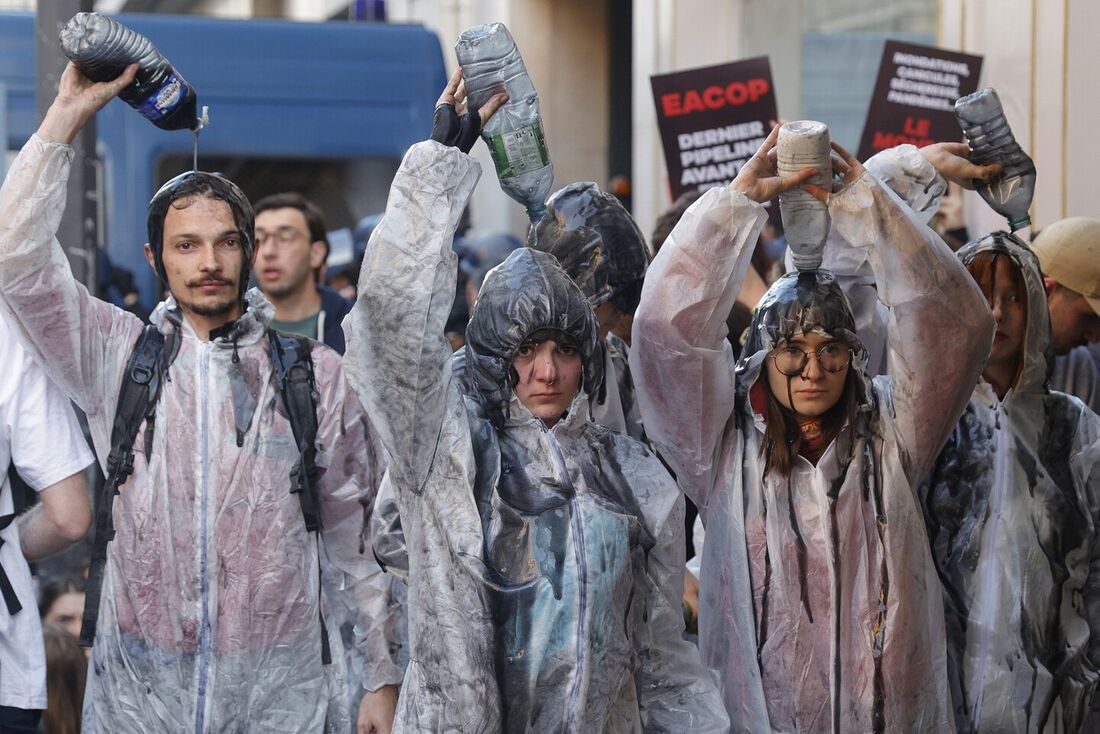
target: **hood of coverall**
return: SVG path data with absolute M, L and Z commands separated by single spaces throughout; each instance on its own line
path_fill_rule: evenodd
M 861 404 L 871 392 L 866 374 L 867 353 L 856 331 L 854 318 L 849 304 L 835 276 L 827 270 L 819 270 L 790 272 L 779 278 L 764 295 L 754 313 L 741 358 L 736 368 L 740 384 L 750 388 L 759 377 L 768 353 L 778 344 L 799 334 L 814 332 L 826 334 L 845 343 L 852 351 L 851 368 L 856 370 L 863 386 Z
M 164 224 L 168 209 L 173 202 L 191 195 L 198 195 L 223 201 L 227 204 L 232 214 L 234 221 L 241 233 L 244 257 L 239 278 L 238 300 L 243 303 L 248 286 L 255 243 L 255 217 L 252 205 L 239 187 L 220 173 L 188 171 L 171 179 L 161 186 L 149 203 L 147 222 L 148 241 L 153 251 L 157 274 L 166 290 L 169 286 L 163 260 L 163 236 Z
M 1050 320 L 1042 277 L 1037 257 L 1031 249 L 1013 234 L 997 230 L 967 244 L 957 254 L 963 264 L 969 268 L 975 257 L 984 252 L 991 252 L 1009 257 L 1021 273 L 1025 288 L 1027 313 L 1025 324 L 1026 331 L 1023 342 L 1022 366 L 1014 388 L 1014 392 L 1041 390 L 1046 384 L 1053 365 L 1053 353 L 1050 343 Z
M 566 273 L 553 255 L 528 248 L 520 248 L 487 274 L 472 313 L 466 336 L 466 362 L 476 390 L 485 402 L 490 418 L 498 428 L 503 425 L 513 393 L 512 360 L 521 345 L 535 332 L 548 329 L 562 332 L 575 340 L 582 359 L 582 390 L 590 395 L 602 380 L 602 367 L 594 357 L 598 335 L 598 329 L 593 311 L 581 290 Z
M 633 315 L 640 298 L 641 286 L 650 258 L 644 237 L 629 213 L 615 196 L 602 192 L 594 182 L 574 182 L 554 193 L 547 202 L 547 212 L 540 221 L 532 225 L 528 235 L 528 246 L 557 255 L 567 271 L 579 283 L 593 308 L 609 300 L 622 312 Z M 591 279 L 581 276 L 570 266 L 573 250 L 584 242 L 591 247 L 593 238 L 598 238 L 600 255 Z M 585 258 L 576 261 L 583 270 Z

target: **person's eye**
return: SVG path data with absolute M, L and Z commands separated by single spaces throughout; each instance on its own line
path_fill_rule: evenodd
M 826 356 L 836 356 L 840 354 L 842 350 L 841 344 L 831 343 L 823 346 L 820 350 L 821 353 Z
M 194 248 L 194 244 L 188 241 L 183 241 L 175 244 L 175 249 L 186 251 Z
M 578 354 L 578 351 L 576 347 L 572 345 L 563 344 L 558 346 L 558 352 L 564 355 L 570 356 Z
M 526 344 L 522 344 L 518 349 L 516 355 L 522 357 L 526 357 L 530 356 L 533 351 L 533 346 Z
M 802 357 L 804 353 L 801 349 L 792 346 L 788 346 L 781 350 L 781 354 L 786 357 L 794 359 L 798 359 Z
M 230 249 L 239 249 L 241 246 L 241 241 L 237 238 L 230 238 L 223 241 L 223 247 Z

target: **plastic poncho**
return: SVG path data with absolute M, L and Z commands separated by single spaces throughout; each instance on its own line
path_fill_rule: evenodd
M 855 319 L 856 330 L 868 353 L 867 375 L 873 376 L 887 373 L 887 333 L 889 318 L 888 309 L 879 301 L 874 273 L 868 260 L 868 248 L 848 243 L 838 229 L 832 228 L 828 235 L 821 267 L 833 273 L 837 278 L 848 300 Z M 866 170 L 905 201 L 921 223 L 927 224 L 938 209 L 940 200 L 947 187 L 946 182 L 913 145 L 905 144 L 882 151 L 864 162 Z M 789 249 L 785 258 L 787 271 L 794 270 L 793 257 Z
M 115 538 L 109 547 L 102 600 L 85 697 L 84 732 L 311 732 L 348 730 L 340 635 L 331 633 L 333 665 L 321 661 L 319 553 L 326 553 L 362 609 L 367 606 L 359 533 L 382 468 L 379 448 L 360 405 L 345 383 L 338 354 L 318 344 L 312 351 L 317 391 L 322 538 L 306 532 L 298 498 L 290 493 L 290 473 L 299 455 L 268 358 L 266 331 L 274 309 L 257 290 L 251 290 L 245 314 L 209 341 L 199 340 L 170 299 L 158 307 L 152 320 L 162 331 L 179 330 L 181 338 L 151 422 L 146 421 L 137 434 L 133 472 L 114 501 Z M 72 277 L 65 255 L 54 237 L 64 205 L 72 148 L 32 137 L 10 169 L 0 197 L 0 297 L 21 340 L 54 380 L 86 412 L 98 457 L 105 461 L 124 368 L 143 326 L 135 316 L 93 298 Z
M 815 466 L 796 456 L 789 479 L 764 470 L 764 418 L 748 400 L 773 344 L 798 330 L 833 328 L 836 336 L 858 347 L 847 304 L 832 276 L 790 274 L 773 286 L 754 319 L 750 342 L 735 373 L 731 348 L 725 340 L 725 318 L 736 297 L 765 216 L 764 208 L 726 187 L 710 190 L 688 210 L 650 267 L 634 329 L 632 365 L 648 434 L 702 514 L 707 530 L 701 569 L 700 624 L 703 661 L 719 672 L 733 729 L 748 732 L 949 731 L 953 728 L 947 686 L 942 604 L 915 488 L 963 408 L 987 354 L 993 325 L 979 290 L 941 240 L 913 218 L 895 195 L 866 173 L 830 201 L 833 225 L 847 241 L 864 245 L 893 324 L 889 344 L 893 376 L 868 382 L 859 349 L 852 364 L 864 386 L 859 425 L 846 425 Z
M 594 182 L 574 182 L 555 192 L 547 201 L 547 213 L 528 230 L 528 246 L 555 255 L 566 271 L 581 288 L 593 308 L 609 301 L 623 313 L 633 316 L 650 258 L 645 239 L 630 214 L 615 196 L 601 191 Z M 604 380 L 591 394 L 590 408 L 594 422 L 644 442 L 646 438 L 636 398 L 628 361 L 628 345 L 618 336 L 610 332 L 601 343 Z
M 1022 368 L 1015 384 L 1000 401 L 988 383 L 982 381 L 939 457 L 923 493 L 930 543 L 943 585 L 951 687 L 959 732 L 1081 732 L 1100 673 L 1100 540 L 1097 523 L 1100 508 L 1100 419 L 1075 397 L 1048 390 L 1050 326 L 1042 277 L 1034 254 L 1012 236 L 994 232 L 959 251 L 964 264 L 983 251 L 1010 258 L 1022 272 L 1026 290 L 1027 315 Z
M 682 500 L 656 457 L 643 446 L 589 421 L 585 389 L 578 391 L 566 416 L 549 430 L 511 394 L 511 355 L 532 331 L 550 327 L 572 335 L 581 347 L 586 390 L 594 384 L 595 320 L 582 295 L 553 258 L 524 248 L 487 276 L 467 334 L 467 367 L 477 389 L 466 395 L 451 377 L 451 352 L 442 332 L 453 298 L 456 261 L 450 245 L 452 233 L 480 175 L 478 163 L 460 151 L 429 141 L 410 148 L 393 182 L 384 219 L 374 233 L 361 274 L 362 295 L 345 325 L 349 348 L 345 359 L 349 378 L 378 416 L 377 425 L 391 456 L 390 472 L 408 545 L 410 658 L 398 710 L 399 731 L 725 731 L 727 724 L 712 676 L 701 666 L 696 649 L 682 639 Z

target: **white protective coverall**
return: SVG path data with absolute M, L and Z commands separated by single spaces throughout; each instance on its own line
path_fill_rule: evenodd
M 1100 673 L 1100 419 L 1077 398 L 1048 389 L 1050 324 L 1042 278 L 1035 255 L 1013 236 L 998 232 L 986 236 L 958 251 L 964 264 L 982 252 L 1009 258 L 1023 274 L 1027 312 L 1022 366 L 1015 384 L 1000 401 L 988 382 L 981 381 L 922 490 L 933 556 L 943 581 L 949 672 L 959 732 L 1071 733 L 1096 730 L 1083 727 Z
M 552 256 L 523 247 L 487 276 L 467 332 L 467 367 L 478 389 L 467 395 L 452 378 L 452 356 L 443 332 L 455 291 L 456 259 L 451 247 L 452 233 L 481 173 L 477 161 L 455 149 L 428 140 L 409 149 L 392 184 L 386 214 L 372 236 L 360 279 L 361 295 L 346 323 L 348 377 L 377 416 L 376 424 L 391 457 L 390 471 L 408 547 L 410 660 L 395 723 L 399 731 L 523 732 L 726 731 L 728 724 L 712 674 L 703 667 L 693 646 L 682 639 L 683 501 L 661 464 L 643 445 L 590 422 L 586 391 L 598 380 L 595 319 L 582 294 Z M 584 364 L 583 384 L 565 416 L 549 430 L 511 394 L 511 357 L 528 335 L 544 328 L 559 329 L 577 340 Z
M 144 734 L 151 732 L 347 732 L 349 727 L 340 635 L 331 633 L 333 666 L 321 665 L 319 552 L 326 553 L 364 609 L 370 594 L 359 548 L 364 506 L 371 502 L 383 467 L 379 449 L 360 404 L 343 379 L 339 355 L 319 343 L 311 350 L 317 389 L 319 490 L 323 539 L 307 533 L 298 499 L 290 493 L 290 473 L 299 457 L 268 354 L 267 327 L 275 309 L 253 288 L 245 314 L 211 341 L 198 339 L 170 298 L 157 307 L 152 320 L 161 331 L 181 330 L 180 348 L 163 386 L 152 424 L 143 422 L 134 445 L 134 470 L 113 503 L 116 537 L 110 545 L 85 700 L 84 731 Z M 104 465 L 124 369 L 143 326 L 137 317 L 94 298 L 73 277 L 55 234 L 63 209 L 72 148 L 32 137 L 11 167 L 0 195 L 0 296 L 13 328 L 51 377 L 87 414 L 96 451 Z
M 849 244 L 837 228 L 832 228 L 828 235 L 821 267 L 835 275 L 849 301 L 856 323 L 856 330 L 868 353 L 868 375 L 872 377 L 887 373 L 887 326 L 889 319 L 888 309 L 879 301 L 874 273 L 868 260 L 868 248 Z M 947 182 L 913 144 L 904 144 L 879 152 L 864 163 L 865 169 L 898 195 L 910 208 L 920 223 L 928 224 L 938 209 L 940 201 L 947 188 Z M 789 248 L 785 256 L 786 271 L 794 271 L 793 256 Z
M 804 293 L 797 273 L 782 277 L 762 300 L 737 371 L 725 335 L 725 319 L 737 294 L 765 215 L 763 207 L 727 187 L 710 190 L 688 210 L 650 267 L 634 327 L 632 365 L 648 435 L 676 471 L 678 482 L 695 501 L 707 526 L 700 581 L 701 647 L 706 664 L 718 670 L 734 730 L 751 732 L 948 731 L 954 729 L 948 694 L 941 599 L 915 488 L 960 414 L 987 354 L 993 323 L 979 291 L 944 243 L 916 219 L 894 193 L 866 173 L 830 200 L 832 223 L 843 238 L 864 246 L 892 323 L 888 344 L 893 378 L 866 379 L 866 352 L 854 332 L 854 320 L 834 278 L 820 270 Z M 854 347 L 853 366 L 863 386 L 859 426 L 846 425 L 815 466 L 796 456 L 789 478 L 764 471 L 764 416 L 750 405 L 749 395 L 775 342 L 804 330 L 821 330 L 830 321 L 844 326 L 829 333 Z M 774 315 L 774 293 L 799 291 L 799 306 Z

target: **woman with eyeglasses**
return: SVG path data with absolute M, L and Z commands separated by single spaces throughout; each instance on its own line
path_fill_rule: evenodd
M 898 199 L 838 145 L 833 169 L 843 174 L 843 185 L 835 194 L 804 183 L 806 189 L 829 204 L 834 228 L 849 242 L 867 249 L 881 301 L 889 310 L 889 375 L 872 379 L 849 305 L 832 273 L 821 271 L 787 273 L 770 288 L 755 311 L 741 360 L 735 364 L 725 338 L 725 322 L 766 215 L 763 205 L 791 181 L 775 175 L 775 131 L 729 186 L 711 190 L 689 209 L 651 266 L 635 323 L 632 361 L 647 431 L 701 511 L 707 530 L 701 570 L 700 625 L 703 660 L 718 672 L 734 730 L 801 732 L 903 732 L 952 731 L 953 723 L 947 685 L 942 601 L 915 488 L 962 411 L 987 354 L 994 325 L 978 289 L 944 243 Z

